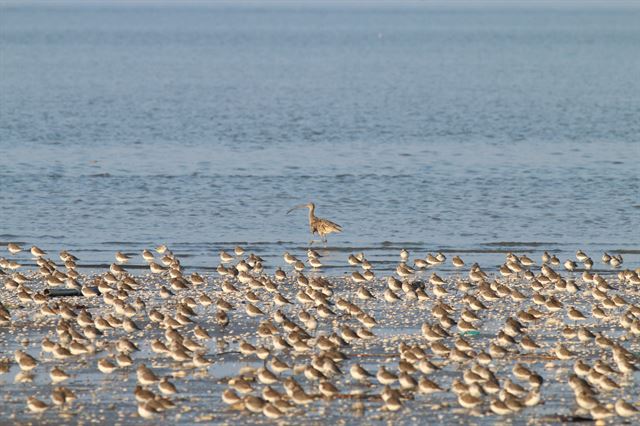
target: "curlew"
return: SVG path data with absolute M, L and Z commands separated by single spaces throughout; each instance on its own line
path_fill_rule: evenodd
M 288 214 L 295 209 L 308 208 L 309 210 L 309 224 L 312 235 L 317 234 L 326 245 L 327 241 L 326 236 L 331 233 L 338 233 L 342 231 L 342 227 L 339 225 L 326 219 L 319 218 L 315 216 L 315 203 L 309 203 L 307 204 L 299 205 L 292 208 L 286 213 Z M 313 240 L 309 243 L 312 244 Z

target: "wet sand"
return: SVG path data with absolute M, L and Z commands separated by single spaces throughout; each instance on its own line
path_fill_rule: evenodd
M 21 301 L 6 285 L 12 271 L 1 277 L 0 301 L 10 313 L 11 323 L 0 327 L 0 357 L 8 370 L 0 374 L 1 402 L 0 423 L 99 423 L 103 424 L 212 423 L 240 424 L 255 423 L 328 424 L 395 423 L 478 424 L 510 423 L 556 424 L 592 418 L 591 412 L 577 407 L 569 382 L 577 358 L 592 366 L 601 359 L 616 370 L 608 376 L 620 387 L 610 391 L 595 387 L 598 400 L 605 408 L 620 398 L 637 405 L 640 373 L 620 374 L 609 349 L 593 342 L 580 342 L 569 330 L 587 327 L 593 334 L 600 333 L 630 352 L 636 363 L 640 354 L 640 340 L 621 325 L 621 316 L 640 304 L 640 287 L 619 276 L 620 271 L 638 266 L 625 263 L 615 269 L 600 262 L 601 253 L 592 253 L 595 263 L 592 273 L 600 275 L 612 289 L 606 290 L 609 298 L 619 295 L 625 303 L 604 310 L 608 318 L 596 318 L 591 309 L 602 304 L 591 295 L 597 284 L 583 281 L 583 268 L 569 273 L 561 265 L 551 266 L 564 280 L 574 280 L 580 290 L 574 293 L 562 290 L 550 281 L 536 292 L 547 298 L 552 296 L 564 306 L 555 313 L 533 302 L 532 280 L 522 273 L 504 278 L 495 267 L 483 269 L 487 274 L 486 282 L 509 292 L 493 301 L 482 299 L 476 282 L 465 291 L 459 288 L 460 282 L 469 282 L 470 257 L 459 271 L 453 270 L 450 259 L 408 276 L 412 290 L 422 289 L 429 299 L 412 301 L 404 290 L 394 291 L 402 299 L 392 304 L 383 298 L 388 286 L 387 277 L 395 274 L 382 272 L 369 282 L 355 283 L 348 274 L 328 277 L 322 269 L 312 272 L 307 264 L 303 273 L 307 278 L 324 277 L 330 284 L 329 307 L 337 314 L 327 319 L 319 318 L 313 303 L 303 304 L 295 299 L 298 292 L 305 289 L 290 266 L 280 261 L 288 279 L 278 282 L 269 274 L 279 293 L 294 303 L 280 308 L 273 303 L 274 292 L 244 284 L 236 278 L 203 271 L 205 283 L 178 290 L 167 299 L 160 298 L 160 287 L 171 288 L 169 273 L 156 274 L 123 265 L 138 284 L 121 296 L 129 305 L 138 297 L 147 305 L 131 318 L 142 330 L 131 334 L 120 328 L 106 330 L 103 336 L 87 342 L 92 353 L 60 359 L 42 351 L 41 342 L 46 337 L 57 343 L 61 338 L 56 331 L 61 315 L 43 315 L 41 307 L 66 303 L 76 314 L 85 308 L 94 318 L 111 314 L 122 319 L 101 297 L 52 297 L 42 304 Z M 304 329 L 298 314 L 304 309 L 318 320 L 317 330 L 307 329 L 311 346 L 322 335 L 341 334 L 342 327 L 362 328 L 358 320 L 335 305 L 340 298 L 351 302 L 378 322 L 370 329 L 376 336 L 370 339 L 357 339 L 336 349 L 348 357 L 337 364 L 343 373 L 328 378 L 340 391 L 333 399 L 320 396 L 317 381 L 308 380 L 302 371 L 321 350 L 314 347 L 307 353 L 274 350 L 271 339 L 258 336 L 257 330 L 262 321 L 272 321 L 277 309 Z M 463 380 L 463 373 L 477 363 L 475 356 L 498 341 L 497 337 L 506 320 L 532 308 L 540 312 L 539 318 L 523 323 L 526 331 L 515 337 L 516 345 L 503 345 L 508 353 L 502 358 L 494 357 L 488 366 L 503 387 L 507 379 L 522 386 L 527 393 L 533 389 L 527 381 L 514 377 L 513 368 L 518 362 L 543 378 L 540 403 L 502 416 L 492 413 L 489 404 L 498 395 L 482 395 L 480 404 L 472 409 L 461 407 L 451 386 L 455 379 Z M 230 380 L 241 375 L 254 387 L 250 395 L 260 396 L 265 386 L 258 381 L 254 372 L 265 364 L 255 355 L 242 355 L 238 349 L 242 341 L 271 350 L 267 363 L 275 354 L 294 369 L 280 375 L 281 380 L 272 386 L 289 402 L 281 382 L 292 376 L 314 400 L 306 405 L 293 404 L 277 421 L 244 409 L 243 403 L 228 405 L 220 399 Z M 414 389 L 401 389 L 397 381 L 391 387 L 400 390 L 401 409 L 392 412 L 380 396 L 385 387 L 374 377 L 364 384 L 349 376 L 350 367 L 356 362 L 374 375 L 381 365 L 398 375 L 403 345 L 418 346 L 439 369 L 427 376 L 445 391 L 426 395 Z M 204 293 L 214 301 L 210 306 L 196 305 L 190 323 L 176 329 L 184 336 L 192 337 L 196 323 L 211 335 L 211 339 L 198 342 L 205 346 L 203 354 L 213 365 L 197 369 L 191 361 L 179 362 L 151 351 L 150 342 L 154 339 L 165 341 L 165 328 L 149 319 L 148 313 L 153 307 L 166 315 L 176 315 L 176 305 L 190 297 L 197 302 Z M 457 339 L 462 336 L 472 347 L 469 360 L 459 361 L 434 353 L 422 333 L 423 323 L 438 324 L 435 307 L 445 304 L 453 308 L 448 317 L 458 323 L 462 310 L 470 305 L 463 300 L 465 294 L 475 295 L 488 309 L 476 311 L 478 332 L 461 332 L 455 324 L 447 330 L 452 335 L 439 341 L 452 350 Z M 137 384 L 136 367 L 143 364 L 175 384 L 179 393 L 167 397 L 176 405 L 150 419 L 140 418 L 134 391 Z M 141 349 L 130 354 L 134 364 L 106 375 L 97 370 L 97 361 L 117 352 L 115 342 L 122 337 L 127 337 Z M 51 288 L 33 266 L 18 269 L 28 279 L 24 286 L 32 295 Z M 61 408 L 51 405 L 50 392 L 61 384 L 74 392 L 77 399 Z M 28 374 L 21 373 L 12 353 L 19 348 L 36 358 L 38 366 Z M 78 284 L 96 284 L 107 271 L 86 271 L 78 260 Z M 223 298 L 234 307 L 228 313 L 229 324 L 223 327 L 216 319 L 218 298 Z M 248 290 L 260 299 L 255 303 L 266 315 L 250 318 L 245 312 Z M 448 294 L 437 297 L 429 280 L 433 271 L 443 277 Z M 30 413 L 25 402 L 33 395 L 51 406 L 41 414 Z M 48 372 L 56 365 L 72 376 L 60 384 L 52 384 Z M 561 342 L 574 354 L 569 359 L 560 360 L 553 349 Z M 541 348 L 527 351 L 518 344 L 525 334 L 539 344 Z M 566 315 L 570 306 L 579 309 L 587 318 L 576 323 Z M 366 287 L 376 299 L 361 300 L 355 295 L 360 286 Z M 626 421 L 609 406 L 612 415 L 607 421 L 614 425 Z M 239 289 L 229 294 L 220 288 L 225 280 Z M 540 258 L 529 269 L 540 278 Z M 512 296 L 517 290 L 525 296 L 524 301 Z M 417 380 L 425 374 L 413 371 L 412 376 Z M 274 323 L 280 334 L 286 336 L 281 325 Z M 187 282 L 193 270 L 183 270 Z M 157 385 L 146 387 L 159 395 Z M 139 256 L 131 262 L 144 265 Z M 59 271 L 67 271 L 57 259 Z M 268 275 L 248 272 L 256 278 Z M 306 263 L 306 254 L 296 253 Z M 122 287 L 122 278 L 113 287 Z M 348 270 L 345 259 L 340 266 Z M 74 329 L 81 329 L 71 320 Z

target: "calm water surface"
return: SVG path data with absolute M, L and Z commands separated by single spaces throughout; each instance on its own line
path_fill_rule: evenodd
M 343 225 L 345 233 L 330 238 L 330 263 L 343 262 L 347 252 L 364 249 L 378 262 L 390 261 L 404 245 L 419 255 L 437 249 L 473 252 L 466 257 L 490 256 L 487 252 L 508 250 L 538 252 L 547 248 L 569 255 L 576 249 L 623 251 L 629 260 L 639 259 L 640 241 L 640 8 L 631 4 L 579 4 L 473 7 L 414 4 L 254 4 L 120 5 L 107 3 L 47 5 L 9 3 L 0 7 L 0 241 L 16 240 L 54 250 L 71 247 L 87 263 L 111 262 L 111 253 L 119 248 L 134 252 L 156 243 L 167 243 L 196 267 L 215 266 L 217 250 L 244 241 L 276 264 L 285 248 L 299 252 L 309 240 L 305 213 L 284 214 L 290 206 L 314 200 L 319 214 Z

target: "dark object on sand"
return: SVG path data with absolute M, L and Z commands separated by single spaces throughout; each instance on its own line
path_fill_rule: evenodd
M 81 291 L 77 289 L 45 289 L 44 292 L 45 295 L 50 298 L 55 297 L 73 297 L 75 296 L 84 297 Z

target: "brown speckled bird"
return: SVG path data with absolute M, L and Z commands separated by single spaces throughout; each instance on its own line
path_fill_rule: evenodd
M 342 227 L 339 225 L 326 219 L 319 218 L 315 216 L 315 204 L 310 202 L 311 203 L 296 206 L 290 209 L 287 214 L 296 209 L 307 208 L 309 209 L 309 223 L 310 229 L 312 234 L 318 234 L 324 243 L 328 242 L 327 241 L 325 236 L 333 232 L 338 233 L 342 231 Z

